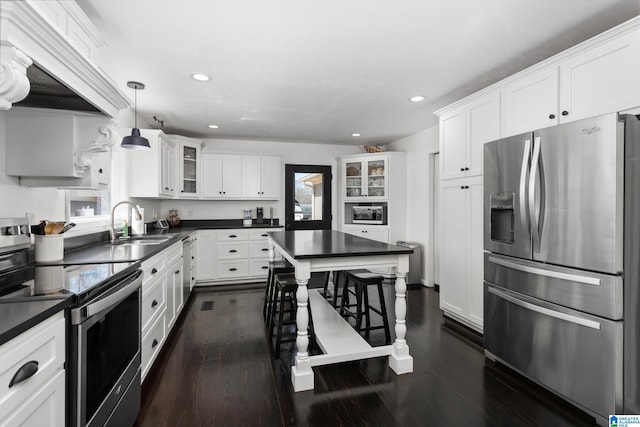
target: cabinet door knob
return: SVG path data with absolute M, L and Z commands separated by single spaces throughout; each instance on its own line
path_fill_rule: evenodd
M 460 171 L 464 171 L 465 169 L 464 168 L 460 168 Z
M 560 113 L 564 116 L 566 116 L 570 113 L 569 112 L 565 110 Z
M 101 174 L 103 173 L 103 169 L 101 168 L 97 171 Z
M 460 186 L 461 190 L 462 189 L 466 188 L 464 186 Z
M 153 300 L 151 306 L 153 308 L 157 306 L 158 304 L 159 303 L 155 300 Z
M 225 194 L 227 193 L 223 191 L 222 195 L 223 194 Z
M 554 119 L 556 118 L 555 114 L 550 114 L 549 117 L 549 119 Z
M 470 169 L 467 167 L 464 168 L 466 172 L 467 171 Z
M 158 345 L 158 340 L 156 339 L 154 339 L 152 343 L 151 347 L 154 348 Z
M 180 273 L 180 270 L 178 270 L 173 273 L 178 274 Z
M 155 268 L 156 267 L 152 268 L 151 273 L 151 274 L 155 274 L 159 271 Z

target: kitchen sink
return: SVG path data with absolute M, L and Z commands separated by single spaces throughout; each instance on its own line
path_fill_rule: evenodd
M 174 236 L 137 236 L 139 237 L 121 238 L 118 239 L 110 244 L 120 246 L 135 245 L 154 245 L 161 244 L 171 239 Z

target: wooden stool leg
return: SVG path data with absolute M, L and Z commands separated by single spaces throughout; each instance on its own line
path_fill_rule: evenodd
M 365 312 L 364 315 L 366 316 L 365 327 L 365 338 L 369 340 L 371 326 L 370 315 L 370 308 L 368 294 L 368 285 L 362 285 L 363 290 L 362 291 L 364 299 L 364 307 L 363 307 Z
M 345 307 L 347 306 L 349 302 L 348 287 L 349 282 L 348 281 L 348 276 L 345 275 L 345 282 L 343 285 L 343 290 L 341 299 L 340 310 L 340 316 L 344 316 L 345 311 Z
M 362 322 L 363 312 L 362 308 L 363 304 L 363 287 L 357 283 L 353 283 L 356 289 L 356 308 L 357 306 L 356 315 L 356 324 L 355 326 L 357 331 L 360 332 L 362 327 Z M 348 280 L 347 285 L 348 287 Z
M 266 285 L 264 301 L 263 308 L 263 318 L 268 321 L 268 315 L 271 296 L 271 292 L 273 272 L 272 269 L 269 269 Z
M 391 343 L 390 330 L 388 318 L 386 308 L 383 290 L 382 283 L 378 281 L 378 285 L 377 283 L 379 297 L 382 316 L 385 334 L 385 341 L 387 345 Z
M 284 318 L 284 314 L 285 308 L 284 306 L 286 297 L 284 290 L 280 294 L 280 300 L 278 304 L 279 307 L 277 329 L 276 339 L 274 351 L 274 359 L 279 359 L 280 355 L 280 348 L 282 336 L 282 330 Z

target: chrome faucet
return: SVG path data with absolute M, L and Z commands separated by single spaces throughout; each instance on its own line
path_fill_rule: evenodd
M 111 241 L 113 244 L 116 240 L 115 228 L 114 221 L 114 214 L 117 207 L 122 204 L 127 204 L 131 205 L 134 209 L 136 213 L 136 220 L 141 220 L 142 218 L 141 214 L 136 205 L 128 201 L 122 201 L 113 206 L 111 213 L 111 218 L 110 235 Z

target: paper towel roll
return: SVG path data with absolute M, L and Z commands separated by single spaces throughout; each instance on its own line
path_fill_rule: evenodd
M 135 213 L 134 211 L 133 218 L 132 227 L 132 231 L 134 235 L 139 235 L 144 234 L 144 208 L 138 208 L 139 211 L 142 219 L 138 220 L 137 221 Z

